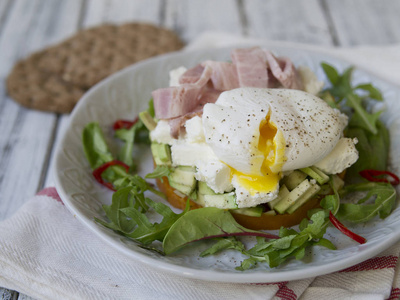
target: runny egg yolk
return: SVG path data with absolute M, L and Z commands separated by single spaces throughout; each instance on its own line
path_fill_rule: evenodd
M 280 172 L 285 161 L 285 140 L 281 131 L 278 131 L 275 125 L 270 120 L 269 114 L 260 124 L 259 129 L 260 133 L 257 148 L 261 152 L 265 155 L 261 170 L 262 175 L 257 175 L 245 174 L 234 169 L 232 169 L 232 175 L 236 175 L 241 186 L 247 190 L 252 196 L 256 193 L 267 193 L 275 191 L 278 187 L 281 176 Z

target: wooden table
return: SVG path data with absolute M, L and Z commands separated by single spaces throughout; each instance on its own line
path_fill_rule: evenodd
M 26 109 L 15 102 L 6 95 L 5 80 L 14 64 L 20 59 L 35 51 L 63 40 L 81 29 L 107 22 L 118 23 L 137 21 L 149 22 L 175 30 L 185 42 L 189 42 L 205 31 L 215 30 L 228 32 L 232 34 L 329 46 L 380 45 L 400 42 L 400 1 L 394 0 L 331 0 L 186 0 L 0 0 L 0 156 L 0 221 L 13 215 L 23 203 L 43 187 L 54 185 L 52 170 L 54 149 L 68 121 L 69 116 Z M 30 298 L 17 292 L 0 288 L 0 299 L 28 299 Z

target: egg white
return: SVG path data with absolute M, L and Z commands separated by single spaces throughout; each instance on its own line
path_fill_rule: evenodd
M 205 105 L 202 118 L 206 144 L 210 146 L 217 157 L 231 168 L 232 183 L 236 191 L 238 207 L 248 207 L 273 200 L 277 195 L 282 172 L 289 171 L 313 165 L 329 154 L 335 147 L 342 135 L 343 130 L 347 124 L 347 116 L 332 108 L 323 100 L 311 94 L 299 90 L 248 88 L 239 88 L 222 93 L 215 104 L 210 103 Z M 260 147 L 260 140 L 268 145 Z
M 203 111 L 203 126 L 207 144 L 211 147 L 218 158 L 233 168 L 245 174 L 261 175 L 261 167 L 266 155 L 257 149 L 258 142 L 260 138 L 260 123 L 269 115 L 270 123 L 274 124 L 285 142 L 284 163 L 280 171 L 289 171 L 313 165 L 331 152 L 341 137 L 343 130 L 347 124 L 347 116 L 332 108 L 323 100 L 311 94 L 299 90 L 279 89 L 240 88 L 222 93 L 216 103 L 206 104 Z

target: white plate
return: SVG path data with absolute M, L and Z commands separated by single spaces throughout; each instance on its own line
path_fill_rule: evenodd
M 339 249 L 334 251 L 316 247 L 309 252 L 303 261 L 292 260 L 277 268 L 271 269 L 264 265 L 244 272 L 234 270 L 244 256 L 229 251 L 219 255 L 199 259 L 200 250 L 193 245 L 171 256 L 163 256 L 141 248 L 136 244 L 95 223 L 93 217 L 104 218 L 101 204 L 111 204 L 111 193 L 94 181 L 83 152 L 81 137 L 82 130 L 88 122 L 98 121 L 111 141 L 112 134 L 111 125 L 119 118 L 132 119 L 141 111 L 146 109 L 153 89 L 168 86 L 168 71 L 182 65 L 190 67 L 206 59 L 221 60 L 229 60 L 230 49 L 223 48 L 169 54 L 135 64 L 117 73 L 98 84 L 83 96 L 71 116 L 70 123 L 57 150 L 55 172 L 57 190 L 68 209 L 86 226 L 118 251 L 125 253 L 128 259 L 139 260 L 154 267 L 192 278 L 215 281 L 248 283 L 253 282 L 275 282 L 300 279 L 330 273 L 354 265 L 379 253 L 400 239 L 400 210 L 399 206 L 386 220 L 375 220 L 367 224 L 351 227 L 355 232 L 367 238 L 368 243 L 360 245 L 341 234 L 333 227 L 328 228 L 327 236 Z M 392 140 L 391 153 L 391 164 L 394 171 L 399 173 L 400 165 L 400 156 L 398 152 L 400 144 L 399 124 L 400 106 L 397 102 L 400 98 L 400 91 L 395 87 L 363 72 L 357 70 L 354 74 L 354 82 L 374 82 L 383 92 L 387 109 L 382 118 L 390 130 Z M 290 57 L 296 65 L 306 65 L 316 72 L 318 77 L 326 81 L 320 66 L 321 61 L 325 61 L 342 70 L 349 64 L 319 53 L 295 49 L 275 47 L 271 49 L 277 54 Z M 145 174 L 152 169 L 151 153 L 144 150 L 140 174 Z

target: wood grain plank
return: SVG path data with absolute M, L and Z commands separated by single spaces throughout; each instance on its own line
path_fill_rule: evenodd
M 61 115 L 58 121 L 57 128 L 58 129 L 56 129 L 54 142 L 52 146 L 48 167 L 46 171 L 46 175 L 44 179 L 43 187 L 50 187 L 55 186 L 55 179 L 54 175 L 56 170 L 55 169 L 55 160 L 57 149 L 58 146 L 64 134 L 69 123 L 70 115 Z
M 9 72 L 16 61 L 32 52 L 61 39 L 66 37 L 76 30 L 79 16 L 72 12 L 79 12 L 82 1 L 76 1 L 17 0 L 11 6 L 0 37 L 0 52 L 4 61 L 0 66 L 0 126 L 2 133 L 0 140 L 0 184 L 2 209 L 0 211 L 0 220 L 10 216 L 31 196 L 35 194 L 41 183 L 43 168 L 47 163 L 49 147 L 52 143 L 52 135 L 57 118 L 55 114 L 41 112 L 24 108 L 7 97 L 4 82 Z
M 83 23 L 83 27 L 88 27 L 98 25 L 104 23 L 110 23 L 119 24 L 127 22 L 147 22 L 160 25 L 160 10 L 162 6 L 162 0 L 149 0 L 143 1 L 121 0 L 89 0 L 87 5 Z
M 249 36 L 266 38 L 273 40 L 278 40 L 298 42 L 325 45 L 332 45 L 332 40 L 329 31 L 328 25 L 324 15 L 323 8 L 317 0 L 305 0 L 301 1 L 293 0 L 253 0 L 251 1 L 243 1 L 243 5 L 246 13 L 246 31 Z
M 226 0 L 221 0 L 217 1 L 211 0 L 193 0 L 189 1 L 171 0 L 167 0 L 165 8 L 165 20 L 164 25 L 169 28 L 176 30 L 178 32 L 182 39 L 188 42 L 196 37 L 203 32 L 208 31 L 222 31 L 234 34 L 242 34 L 242 24 L 238 6 L 236 1 Z
M 350 46 L 367 44 L 372 45 L 380 45 L 400 42 L 400 19 L 399 15 L 400 9 L 400 1 L 396 0 L 383 0 L 379 1 L 371 0 L 346 0 L 328 1 L 324 0 L 327 7 L 329 15 L 332 20 L 332 25 L 337 36 L 338 42 L 341 46 Z
M 18 296 L 17 292 L 9 290 L 10 289 L 5 289 L 0 287 L 0 299 L 3 300 L 13 300 L 17 298 Z

